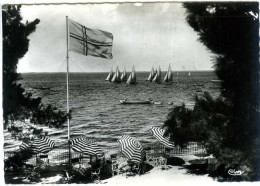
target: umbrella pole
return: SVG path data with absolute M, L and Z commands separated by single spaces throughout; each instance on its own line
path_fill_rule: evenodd
M 68 16 L 66 16 L 66 26 L 67 38 L 66 36 L 67 44 L 67 58 L 66 56 L 67 62 L 67 72 L 66 76 L 67 86 L 67 114 L 68 130 L 68 141 L 69 157 L 68 163 L 69 165 L 69 173 L 71 169 L 71 156 L 70 139 L 70 126 L 69 109 L 69 84 L 68 86 L 69 80 L 69 38 L 68 40 L 69 35 L 68 20 Z

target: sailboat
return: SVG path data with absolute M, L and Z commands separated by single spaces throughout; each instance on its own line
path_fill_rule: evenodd
M 161 72 L 160 65 L 155 76 L 152 81 L 158 83 L 162 82 L 161 81 Z
M 154 67 L 152 67 L 151 71 L 148 78 L 147 77 L 147 81 L 152 81 L 156 73 L 155 74 Z
M 173 80 L 172 72 L 170 64 L 169 67 L 164 79 L 163 82 L 167 82 L 171 83 Z
M 111 81 L 113 77 L 114 74 L 112 68 L 111 69 L 106 79 L 106 81 Z
M 188 76 L 191 76 L 191 72 L 190 73 L 189 71 Z
M 127 80 L 127 73 L 125 67 L 124 70 L 122 74 L 120 79 L 121 79 L 122 82 L 126 82 Z
M 126 83 L 129 84 L 136 84 L 137 82 L 136 81 L 136 77 L 135 70 L 134 66 L 133 66 L 131 74 L 130 74 L 128 79 Z
M 116 69 L 116 72 L 115 72 L 111 81 L 111 82 L 116 83 L 120 83 L 121 81 L 120 76 L 120 72 L 118 66 Z

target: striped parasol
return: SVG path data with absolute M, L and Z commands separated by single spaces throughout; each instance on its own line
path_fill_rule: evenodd
M 95 155 L 100 156 L 104 153 L 103 152 L 97 144 L 90 140 L 85 138 L 86 137 L 82 137 L 80 138 L 76 138 L 72 140 L 71 139 L 72 149 L 76 152 L 77 152 L 90 155 Z
M 29 149 L 30 145 L 24 142 L 19 146 L 22 151 L 30 150 Z
M 175 147 L 173 142 L 170 141 L 170 137 L 164 137 L 165 130 L 162 129 L 158 127 L 152 127 L 150 130 L 150 131 L 154 137 L 156 137 L 159 141 L 161 143 L 167 147 L 169 148 L 173 148 Z
M 142 146 L 138 140 L 134 138 L 127 135 L 123 135 L 118 141 L 120 145 L 121 150 L 123 154 L 124 155 L 131 161 L 136 163 L 140 163 L 144 159 L 145 155 L 145 153 Z
M 41 137 L 43 138 L 35 138 L 28 144 L 24 142 L 22 144 L 20 147 L 21 150 L 28 150 L 36 154 L 43 153 L 47 153 L 53 149 L 55 144 L 53 141 L 46 137 Z

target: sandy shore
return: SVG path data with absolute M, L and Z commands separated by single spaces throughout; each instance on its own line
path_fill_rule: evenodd
M 187 174 L 185 169 L 179 166 L 173 166 L 173 167 L 167 170 L 163 170 L 159 167 L 154 168 L 150 171 L 143 175 L 139 176 L 135 176 L 126 178 L 125 174 L 122 175 L 118 175 L 106 180 L 103 180 L 102 183 L 106 183 L 109 185 L 164 185 L 162 186 L 169 185 L 174 185 L 182 183 L 193 183 L 191 182 L 210 184 L 215 181 L 211 178 L 206 175 L 199 176 L 195 175 Z
M 253 185 L 259 185 L 259 182 L 219 182 L 210 177 L 206 174 L 204 175 L 200 175 L 188 174 L 186 169 L 179 166 L 173 166 L 173 167 L 167 170 L 162 170 L 158 167 L 153 169 L 147 173 L 143 175 L 139 176 L 135 176 L 126 178 L 125 174 L 121 175 L 118 175 L 108 179 L 102 181 L 102 184 L 109 185 L 129 185 L 134 186 L 139 185 L 146 186 L 174 186 L 178 185 L 197 186 L 197 185 L 202 186 L 211 186 L 215 185 L 226 186 L 235 185 L 233 186 L 242 185 L 246 185 L 244 186 Z

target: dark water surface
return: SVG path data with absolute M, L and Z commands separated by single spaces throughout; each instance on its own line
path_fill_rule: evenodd
M 180 105 L 181 103 L 192 104 L 195 93 L 200 94 L 204 91 L 208 91 L 214 96 L 219 95 L 219 84 L 210 81 L 217 78 L 213 72 L 191 72 L 191 76 L 187 76 L 188 72 L 179 72 L 178 76 L 174 72 L 174 82 L 171 84 L 156 84 L 145 81 L 149 74 L 148 72 L 137 72 L 138 85 L 115 84 L 105 81 L 107 73 L 71 73 L 69 81 L 70 107 L 73 112 L 71 123 L 71 132 L 80 130 L 90 139 L 94 140 L 100 145 L 106 147 L 117 146 L 117 139 L 124 134 L 128 134 L 139 139 L 143 143 L 150 142 L 155 140 L 148 131 L 151 126 L 161 126 L 166 119 L 169 111 L 173 106 L 167 103 L 172 102 L 176 105 Z M 35 96 L 41 96 L 44 104 L 50 104 L 54 105 L 60 109 L 66 110 L 66 73 L 30 73 L 28 74 L 22 74 L 23 78 L 22 82 L 23 86 Z M 120 104 L 119 100 L 124 98 L 145 100 L 150 96 L 153 100 L 163 102 L 163 105 L 124 105 Z M 67 127 L 66 125 L 61 129 L 49 132 L 49 136 L 56 141 L 61 148 L 67 144 Z M 48 88 L 50 89 L 38 89 L 40 88 Z

